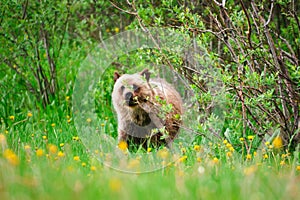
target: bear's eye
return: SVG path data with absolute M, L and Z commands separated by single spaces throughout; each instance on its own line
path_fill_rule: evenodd
M 120 87 L 122 94 L 125 88 L 125 86 L 121 86 L 121 89 Z
M 136 85 L 134 83 L 132 86 L 134 92 L 138 92 L 140 88 Z

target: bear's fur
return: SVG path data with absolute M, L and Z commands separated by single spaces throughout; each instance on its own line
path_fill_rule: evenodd
M 159 78 L 150 79 L 150 73 L 148 69 L 146 69 L 141 72 L 136 74 L 127 74 L 121 75 L 115 72 L 114 77 L 115 83 L 112 96 L 113 105 L 116 111 L 118 119 L 118 138 L 119 142 L 124 141 L 137 145 L 141 145 L 145 148 L 151 146 L 157 147 L 163 144 L 170 147 L 179 130 L 181 123 L 180 117 L 183 113 L 182 100 L 177 91 L 168 83 L 164 80 Z

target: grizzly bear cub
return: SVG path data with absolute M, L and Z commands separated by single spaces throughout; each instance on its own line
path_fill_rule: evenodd
M 179 130 L 181 123 L 181 116 L 183 112 L 182 105 L 182 100 L 178 92 L 168 83 L 164 80 L 159 78 L 150 79 L 150 73 L 148 69 L 146 69 L 141 72 L 136 74 L 127 74 L 121 75 L 115 71 L 114 76 L 115 82 L 112 97 L 113 105 L 116 111 L 118 120 L 118 142 L 124 141 L 129 143 L 129 147 L 133 145 L 141 146 L 145 148 L 150 147 L 158 147 L 162 145 L 170 147 Z

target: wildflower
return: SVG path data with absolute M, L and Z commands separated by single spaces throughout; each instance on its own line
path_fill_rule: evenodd
M 109 33 L 110 31 L 109 27 L 108 29 L 107 27 L 106 32 Z
M 242 142 L 243 142 L 246 140 L 242 137 L 238 139 Z
M 91 166 L 90 169 L 92 171 L 96 171 L 96 167 L 95 166 Z
M 6 149 L 4 152 L 4 156 L 11 165 L 17 166 L 19 163 L 19 159 L 17 155 L 11 150 L 10 149 Z
M 209 142 L 209 146 L 212 146 L 214 144 L 211 142 Z
M 195 145 L 194 148 L 195 151 L 200 151 L 200 146 L 199 145 Z
M 269 155 L 268 157 L 268 154 L 264 154 L 263 157 L 264 159 L 268 159 Z
M 253 153 L 254 158 L 257 154 L 257 152 L 255 150 Z
M 114 27 L 116 28 L 114 29 L 116 33 L 120 33 L 118 32 L 120 31 L 118 27 Z
M 300 165 L 297 165 L 296 168 L 297 171 L 300 171 Z
M 73 159 L 75 161 L 79 161 L 80 159 L 80 157 L 78 156 L 74 156 Z
M 118 144 L 118 148 L 122 150 L 123 151 L 127 150 L 127 148 L 128 146 L 126 141 L 122 141 Z
M 285 165 L 285 161 L 283 159 L 280 163 L 281 166 L 284 166 Z
M 106 125 L 103 123 L 101 123 L 101 127 L 104 127 Z
M 69 101 L 70 97 L 71 96 L 66 96 L 65 100 L 66 98 L 66 101 Z
M 264 143 L 266 144 L 264 145 L 269 146 L 270 144 L 270 142 L 268 141 Z
M 57 155 L 59 157 L 64 157 L 65 155 L 66 154 L 61 151 L 59 151 Z
M 271 149 L 273 148 L 273 145 L 269 145 L 268 148 Z
M 274 148 L 278 149 L 283 147 L 283 142 L 281 138 L 282 137 L 277 136 L 277 138 L 276 136 L 272 143 L 274 147 Z
M 226 146 L 229 150 L 232 146 L 230 143 L 227 143 Z
M 74 136 L 71 138 L 75 141 L 78 141 L 79 139 L 79 137 L 78 136 Z
M 152 150 L 152 148 L 148 147 L 147 150 L 147 151 L 149 154 Z
M 87 118 L 86 122 L 87 121 L 89 123 L 93 120 L 91 118 Z
M 212 161 L 214 164 L 218 164 L 219 160 L 217 157 L 214 157 Z
M 86 163 L 84 162 L 81 163 L 82 167 L 86 167 Z
M 36 155 L 39 157 L 42 157 L 44 153 L 45 152 L 41 149 L 37 149 L 36 151 Z
M 228 157 L 232 157 L 232 151 L 231 153 L 230 151 L 226 153 L 227 158 Z
M 57 150 L 57 146 L 53 145 L 54 144 L 49 144 L 48 148 L 50 153 L 52 154 L 56 154 Z
M 255 136 L 254 135 L 250 135 L 246 137 L 248 138 L 247 139 L 251 141 L 253 140 Z
M 252 159 L 252 155 L 251 154 L 247 154 L 246 157 L 247 160 L 251 160 Z
M 64 147 L 64 143 L 60 143 L 60 147 Z
M 44 135 L 41 137 L 45 140 L 48 138 L 46 137 L 48 136 Z
M 32 117 L 34 115 L 30 112 L 28 112 L 27 115 L 27 117 Z
M 71 121 L 71 119 L 68 119 L 67 122 L 70 123 Z
M 54 127 L 57 125 L 54 123 L 52 123 L 51 126 Z
M 229 142 L 225 139 L 223 142 L 224 145 L 225 143 L 225 145 Z
M 15 116 L 11 115 L 13 116 L 9 116 L 9 119 L 13 121 L 15 118 Z
M 229 149 L 230 152 L 234 152 L 236 150 L 231 146 Z
M 122 184 L 120 180 L 121 179 L 113 178 L 110 180 L 109 181 L 109 186 L 110 190 L 115 191 L 113 192 L 117 192 L 121 190 Z
M 197 157 L 197 162 L 202 162 L 202 159 L 199 157 Z
M 184 162 L 187 158 L 186 154 L 185 156 L 183 156 L 179 158 L 179 162 Z

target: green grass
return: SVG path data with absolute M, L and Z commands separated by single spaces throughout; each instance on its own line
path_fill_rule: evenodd
M 269 145 L 263 147 L 250 156 L 245 153 L 239 153 L 226 141 L 216 141 L 209 143 L 192 144 L 184 146 L 180 146 L 181 152 L 173 154 L 169 153 L 161 157 L 163 162 L 169 156 L 176 157 L 175 162 L 162 163 L 165 167 L 150 173 L 123 173 L 106 166 L 97 159 L 104 154 L 98 151 L 92 153 L 87 150 L 81 140 L 77 135 L 73 124 L 72 117 L 59 110 L 48 115 L 35 112 L 32 112 L 32 116 L 26 112 L 8 119 L 9 125 L 1 129 L 0 142 L 0 199 L 144 199 L 260 199 L 297 199 L 300 195 L 300 185 L 299 181 L 300 167 L 293 155 L 276 150 Z M 136 154 L 125 151 L 120 155 L 124 162 L 118 162 L 120 168 L 135 167 L 137 171 L 143 171 L 141 157 L 146 157 L 159 152 L 153 149 L 150 153 Z

